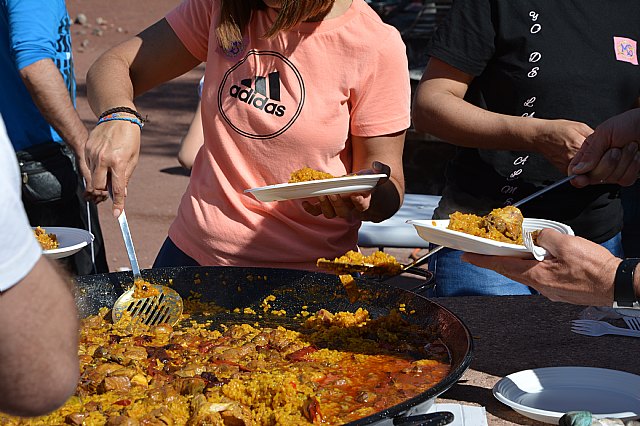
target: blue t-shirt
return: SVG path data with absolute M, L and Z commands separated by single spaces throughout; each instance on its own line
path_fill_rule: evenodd
M 76 87 L 71 46 L 70 21 L 64 0 L 0 0 L 0 94 L 0 113 L 4 119 L 8 134 L 15 149 L 19 150 L 31 146 L 51 141 L 62 142 L 61 138 L 42 116 L 34 103 L 19 74 L 19 70 L 45 58 L 52 59 L 60 71 L 67 85 L 71 99 L 75 103 L 75 95 Z

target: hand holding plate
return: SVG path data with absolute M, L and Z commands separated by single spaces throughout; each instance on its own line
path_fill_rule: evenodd
M 388 181 L 391 174 L 391 168 L 387 165 L 381 162 L 377 161 L 373 161 L 370 169 L 364 169 L 356 172 L 353 174 L 358 176 L 365 175 L 370 175 L 383 174 L 387 176 L 379 179 L 376 185 L 377 187 L 383 184 Z

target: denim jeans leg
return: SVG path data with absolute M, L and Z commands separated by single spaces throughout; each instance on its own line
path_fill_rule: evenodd
M 640 180 L 637 180 L 632 186 L 621 188 L 621 199 L 624 212 L 624 221 L 622 235 L 622 243 L 624 248 L 625 256 L 635 258 L 640 257 Z
M 622 239 L 622 233 L 619 233 L 610 239 L 600 244 L 602 246 L 608 249 L 611 253 L 617 257 L 622 258 L 626 255 L 623 248 Z
M 429 268 L 435 275 L 435 287 L 430 296 L 437 297 L 483 295 L 525 295 L 538 294 L 535 290 L 507 278 L 491 270 L 477 267 L 461 260 L 462 251 L 444 248 L 430 258 Z

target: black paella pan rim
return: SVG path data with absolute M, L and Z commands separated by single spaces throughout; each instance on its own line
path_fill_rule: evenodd
M 178 267 L 141 270 L 143 278 L 153 283 L 169 285 L 184 298 L 197 294 L 202 302 L 212 302 L 231 311 L 235 308 L 260 307 L 263 300 L 270 295 L 276 296 L 276 300 L 271 302 L 272 309 L 299 312 L 305 309 L 311 313 L 323 308 L 332 312 L 345 311 L 354 311 L 359 307 L 367 309 L 373 318 L 385 315 L 403 303 L 407 312 L 416 311 L 411 315 L 403 315 L 409 322 L 428 327 L 435 327 L 441 340 L 449 350 L 451 361 L 451 370 L 445 378 L 429 389 L 396 405 L 347 424 L 351 426 L 367 425 L 412 414 L 416 409 L 423 410 L 432 404 L 436 397 L 443 393 L 459 380 L 471 363 L 473 348 L 471 335 L 467 327 L 455 314 L 430 299 L 409 291 L 369 279 L 356 278 L 356 284 L 363 297 L 352 304 L 337 276 L 329 274 L 287 269 L 216 266 L 218 267 Z M 118 297 L 132 283 L 132 275 L 129 271 L 76 277 L 76 300 L 81 316 L 96 314 L 101 307 L 111 307 Z M 218 320 L 227 323 L 235 321 L 233 314 L 222 315 Z M 291 326 L 284 320 L 283 326 Z

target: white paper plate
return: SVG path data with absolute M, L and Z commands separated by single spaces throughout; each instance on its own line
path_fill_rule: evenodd
M 59 243 L 59 248 L 48 250 L 43 250 L 43 255 L 48 258 L 55 259 L 62 258 L 73 255 L 89 244 L 93 242 L 94 236 L 86 230 L 74 228 L 62 227 L 51 227 L 47 226 L 43 227 L 47 233 L 55 234 Z
M 581 367 L 551 367 L 522 371 L 509 375 L 497 382 L 493 389 L 493 393 L 496 398 L 524 416 L 546 423 L 557 424 L 561 416 L 570 411 L 588 411 L 598 418 L 607 417 L 628 420 L 640 417 L 640 376 L 625 372 L 610 369 Z
M 323 195 L 340 194 L 346 194 L 370 190 L 374 188 L 380 178 L 388 176 L 384 174 L 373 174 L 367 175 L 348 176 L 328 179 L 291 183 L 286 183 L 248 189 L 243 192 L 252 194 L 260 201 L 267 202 L 288 200 L 315 197 Z
M 532 257 L 532 255 L 524 245 L 520 245 L 500 242 L 448 229 L 449 219 L 445 220 L 410 220 L 406 222 L 413 225 L 420 236 L 425 240 L 431 243 L 463 251 L 487 255 L 493 255 L 508 256 L 526 258 Z M 546 228 L 552 228 L 569 235 L 574 235 L 573 230 L 567 225 L 550 220 L 542 219 L 525 218 L 523 224 L 523 229 L 531 231 Z

